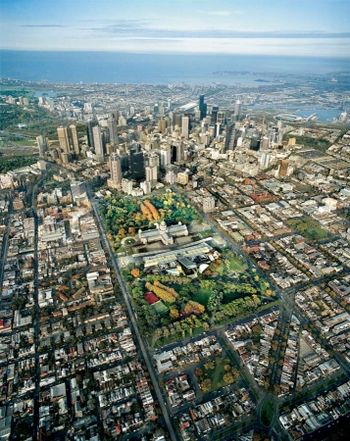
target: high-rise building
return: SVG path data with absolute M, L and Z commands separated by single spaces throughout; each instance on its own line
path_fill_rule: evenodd
M 200 95 L 199 100 L 199 104 L 200 120 L 204 119 L 206 117 L 207 113 L 207 104 L 205 102 L 205 97 L 204 95 Z
M 42 158 L 46 155 L 45 154 L 48 150 L 48 139 L 45 137 L 41 135 L 40 135 L 36 137 L 36 140 L 39 151 L 39 157 Z
M 235 137 L 235 125 L 236 124 L 232 123 L 226 127 L 225 149 L 225 151 L 232 150 L 234 149 Z
M 92 130 L 93 136 L 93 141 L 96 158 L 97 162 L 103 162 L 105 158 L 104 149 L 104 140 L 99 126 L 94 126 Z
M 234 107 L 234 114 L 236 119 L 238 119 L 240 115 L 241 111 L 241 101 L 239 100 L 237 100 Z
M 215 125 L 215 136 L 216 138 L 219 137 L 220 133 L 221 125 L 218 121 Z
M 184 146 L 185 145 L 181 142 L 179 142 L 176 147 L 176 162 L 179 163 L 183 162 L 185 157 Z
M 186 115 L 185 114 L 182 118 L 181 123 L 181 133 L 182 137 L 188 139 L 189 135 L 189 117 Z
M 57 128 L 57 132 L 59 144 L 62 151 L 64 153 L 68 155 L 70 152 L 69 140 L 68 135 L 68 131 L 66 127 L 65 127 L 62 126 Z
M 158 171 L 157 166 L 146 166 L 145 169 L 146 181 L 151 183 L 153 185 L 157 183 L 158 177 Z
M 286 177 L 288 174 L 289 163 L 288 159 L 282 159 L 284 160 L 280 160 L 278 172 L 279 177 Z
M 114 115 L 110 115 L 107 121 L 108 128 L 109 134 L 109 140 L 111 144 L 119 145 L 118 144 L 118 139 L 117 124 L 115 118 L 112 116 Z
M 130 149 L 129 154 L 129 167 L 130 173 L 132 178 L 138 180 L 144 179 L 145 175 L 144 158 L 143 152 L 139 151 L 139 147 L 134 147 Z
M 155 167 L 154 166 L 158 168 L 159 164 L 159 158 L 158 154 L 154 152 L 150 152 L 148 155 L 147 160 L 147 165 L 151 167 Z
M 111 177 L 108 181 L 108 186 L 114 188 L 121 188 L 122 176 L 121 161 L 120 156 L 113 152 L 110 156 L 109 165 L 110 169 Z
M 160 165 L 163 170 L 169 165 L 171 164 L 171 150 L 170 146 L 166 145 L 167 146 L 162 146 L 162 148 L 160 150 Z
M 87 136 L 88 146 L 92 148 L 94 148 L 93 131 L 93 127 L 96 126 L 96 121 L 91 120 L 87 122 L 87 132 L 86 130 Z
M 260 140 L 257 136 L 253 136 L 251 139 L 250 144 L 250 150 L 259 151 L 260 147 Z
M 77 155 L 81 154 L 80 153 L 79 139 L 78 137 L 76 125 L 72 124 L 68 126 L 68 133 L 71 150 Z
M 62 126 L 57 128 L 58 139 L 62 152 L 68 155 L 73 153 L 77 155 L 80 153 L 80 149 L 78 136 L 76 126 L 72 123 L 68 128 Z
M 270 145 L 269 137 L 268 136 L 264 136 L 261 141 L 261 149 L 264 150 L 268 150 Z
M 217 123 L 222 124 L 220 125 L 224 124 L 226 117 L 226 116 L 225 112 L 221 111 L 219 111 L 217 115 Z
M 216 124 L 219 110 L 219 107 L 217 106 L 213 106 L 211 112 L 211 123 L 215 125 Z
M 160 119 L 158 125 L 158 129 L 161 134 L 165 133 L 166 127 L 166 121 L 163 117 L 161 118 Z

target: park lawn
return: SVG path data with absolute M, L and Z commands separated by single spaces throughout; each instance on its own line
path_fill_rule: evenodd
M 27 146 L 32 147 L 36 145 L 35 140 L 31 138 L 25 138 L 27 139 L 23 139 L 11 140 L 10 142 L 17 145 L 18 146 L 22 146 L 26 147 Z
M 233 377 L 231 381 L 228 382 L 224 380 L 224 376 L 227 372 L 225 370 L 225 365 L 230 365 L 232 370 L 235 371 L 235 370 L 229 360 L 230 359 L 219 358 L 219 359 L 208 361 L 210 362 L 203 365 L 199 368 L 203 371 L 203 375 L 199 377 L 196 376 L 198 384 L 202 391 L 206 393 L 214 391 L 219 389 L 233 382 L 237 381 L 238 377 Z M 202 386 L 206 380 L 210 380 L 210 386 L 205 389 Z M 207 364 L 214 366 L 210 367 L 206 367 Z
M 304 216 L 294 219 L 289 219 L 287 222 L 288 226 L 289 226 L 295 230 L 301 235 L 310 240 L 315 241 L 327 239 L 331 238 L 331 234 L 321 227 L 319 223 L 314 219 L 308 216 Z
M 211 270 L 220 276 L 232 275 L 232 273 L 242 273 L 246 271 L 247 267 L 246 263 L 233 253 L 223 253 L 222 260 L 215 262 L 217 263 L 211 266 Z
M 241 260 L 238 256 L 233 255 L 228 257 L 225 263 L 227 268 L 231 271 L 238 272 L 244 272 L 247 268 L 247 266 L 245 262 Z
M 156 311 L 158 315 L 164 315 L 168 312 L 168 308 L 161 300 L 149 306 L 152 307 L 156 310 Z
M 197 302 L 205 306 L 207 306 L 211 293 L 209 290 L 202 289 L 198 289 L 198 291 L 193 295 L 192 299 Z
M 214 369 L 209 371 L 207 376 L 211 379 L 212 383 L 212 390 L 215 390 L 220 388 L 227 384 L 224 382 L 223 377 L 225 373 L 223 360 L 219 360 L 219 362 L 216 362 L 215 365 Z

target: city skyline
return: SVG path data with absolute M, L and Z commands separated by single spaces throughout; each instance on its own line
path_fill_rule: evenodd
M 277 55 L 303 56 L 350 57 L 350 34 L 347 19 L 350 13 L 350 2 L 341 0 L 299 1 L 290 0 L 263 2 L 255 0 L 247 4 L 240 0 L 233 3 L 226 0 L 221 0 L 213 4 L 207 1 L 189 3 L 181 0 L 172 3 L 155 0 L 148 2 L 136 0 L 121 4 L 108 0 L 97 3 L 93 1 L 77 1 L 72 3 L 65 0 L 56 5 L 39 0 L 24 0 L 16 2 L 2 1 L 1 30 L 2 49 L 61 51 L 65 50 L 130 52 L 143 53 L 203 53 Z

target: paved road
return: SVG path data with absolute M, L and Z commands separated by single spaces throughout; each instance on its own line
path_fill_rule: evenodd
M 7 258 L 7 252 L 8 250 L 9 238 L 10 222 L 13 210 L 12 202 L 12 198 L 9 203 L 9 207 L 5 222 L 6 225 L 5 230 L 3 236 L 3 241 L 2 246 L 0 252 L 1 252 L 0 257 L 0 293 L 2 290 L 3 281 L 4 273 L 4 269 Z
M 277 342 L 277 346 L 276 355 L 274 355 L 275 362 L 268 367 L 272 370 L 270 372 L 269 383 L 269 387 L 272 388 L 280 385 L 283 366 L 280 366 L 278 362 L 281 360 L 283 360 L 288 342 L 289 331 L 291 319 L 293 312 L 292 308 L 288 309 L 281 307 L 278 321 L 277 328 L 280 332 L 278 339 L 275 333 L 273 340 Z
M 35 355 L 35 386 L 33 398 L 34 402 L 33 423 L 33 439 L 39 439 L 39 418 L 40 420 L 39 411 L 40 385 L 40 362 L 39 358 L 40 356 L 39 352 L 40 330 L 40 309 L 38 301 L 39 277 L 38 247 L 38 218 L 36 208 L 36 198 L 38 183 L 31 188 L 31 198 L 32 214 L 34 218 L 35 233 L 34 236 L 34 266 L 33 271 L 34 289 L 33 293 L 34 305 L 34 312 L 33 323 L 34 333 Z
M 95 202 L 92 198 L 91 191 L 89 191 L 89 196 L 97 222 L 103 244 L 108 252 L 119 284 L 121 289 L 128 312 L 131 323 L 149 373 L 159 404 L 161 408 L 167 429 L 170 437 L 172 441 L 177 441 L 178 437 L 171 422 L 170 414 L 158 383 L 157 378 L 157 374 L 153 365 L 151 357 L 146 347 L 140 334 L 134 312 L 132 308 L 127 290 L 125 285 L 114 253 L 106 236 L 104 228 Z

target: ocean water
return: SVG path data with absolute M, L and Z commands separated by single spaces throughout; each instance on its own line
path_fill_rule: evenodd
M 350 59 L 316 58 L 272 56 L 218 55 L 133 54 L 108 52 L 57 52 L 19 51 L 1 50 L 0 55 L 0 77 L 31 81 L 44 81 L 74 83 L 82 82 L 87 83 L 136 83 L 159 84 L 179 83 L 184 82 L 192 84 L 206 84 L 215 82 L 231 84 L 236 83 L 251 85 L 261 85 L 261 77 L 265 81 L 274 81 L 278 75 L 329 74 L 340 72 L 350 72 Z

